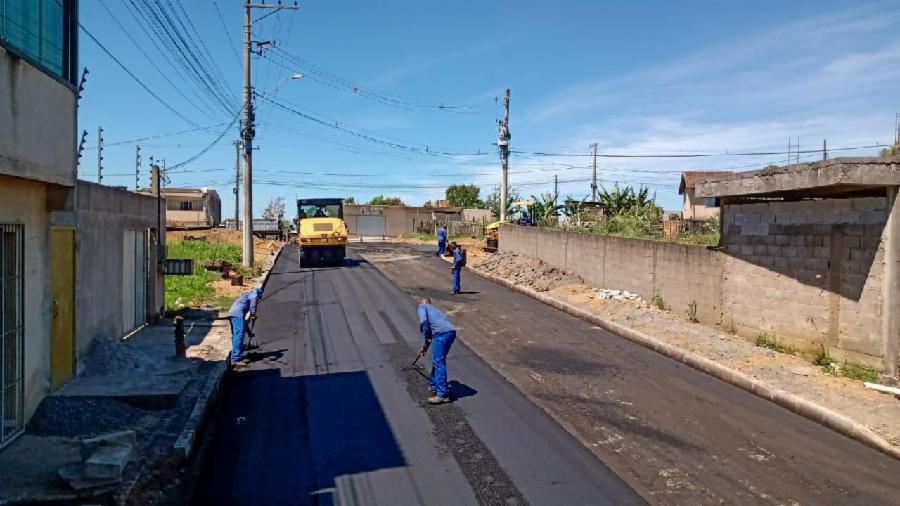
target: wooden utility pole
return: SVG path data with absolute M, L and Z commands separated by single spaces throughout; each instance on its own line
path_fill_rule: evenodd
M 103 137 L 102 135 L 103 131 L 102 127 L 98 127 L 97 154 L 97 180 L 98 184 L 102 184 L 102 162 L 103 158 L 102 154 L 103 150 Z
M 136 146 L 135 167 L 135 190 L 138 190 L 139 188 L 140 170 L 142 161 L 141 156 L 141 150 L 139 145 Z
M 597 152 L 598 144 L 596 143 L 591 144 L 593 158 L 592 167 L 592 181 L 591 185 L 592 195 L 592 202 L 597 202 L 598 195 L 597 190 L 598 190 L 597 179 Z
M 509 144 L 510 138 L 509 123 L 510 89 L 506 89 L 505 93 L 504 110 L 504 117 L 499 123 L 499 134 L 497 143 L 500 149 L 501 154 L 502 174 L 500 192 L 500 220 L 503 221 L 507 219 L 508 189 L 508 178 Z
M 234 188 L 235 206 L 234 216 L 235 224 L 235 230 L 241 230 L 240 223 L 239 205 L 240 195 L 241 164 L 241 141 L 236 139 L 233 143 L 235 147 L 236 153 L 235 176 L 235 184 Z

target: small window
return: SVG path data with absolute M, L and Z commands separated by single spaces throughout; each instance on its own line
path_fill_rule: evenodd
M 185 211 L 189 211 L 193 209 L 193 202 L 187 201 L 182 201 L 184 202 L 180 202 L 180 210 Z
M 720 202 L 719 198 L 705 198 L 704 201 L 704 205 L 707 207 L 712 208 L 716 208 L 720 207 Z
M 0 225 L 0 358 L 0 435 L 0 446 L 4 445 L 24 428 L 23 400 L 24 394 L 23 385 L 24 371 L 23 358 L 24 321 L 23 314 L 23 281 L 23 225 Z

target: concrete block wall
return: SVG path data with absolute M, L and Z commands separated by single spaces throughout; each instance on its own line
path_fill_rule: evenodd
M 700 321 L 714 325 L 721 321 L 721 276 L 723 261 L 720 256 L 704 247 L 615 237 L 593 234 L 571 233 L 532 227 L 504 226 L 500 234 L 500 249 L 538 258 L 552 266 L 577 274 L 594 286 L 602 288 L 624 289 L 638 294 L 648 300 L 658 293 L 673 310 L 683 314 L 687 311 L 689 304 L 696 302 Z
M 887 217 L 887 202 L 883 197 L 848 199 L 825 199 L 812 201 L 759 203 L 727 206 L 725 211 L 723 244 L 728 257 L 723 285 L 723 302 L 728 325 L 740 334 L 752 336 L 764 331 L 777 340 L 812 353 L 824 345 L 837 358 L 875 365 L 881 363 L 882 331 L 881 327 L 883 251 L 881 238 Z
M 781 343 L 811 354 L 826 346 L 834 358 L 881 367 L 883 351 L 882 308 L 884 247 L 883 234 L 888 211 L 885 197 L 788 202 L 772 202 L 725 206 L 723 217 L 722 251 L 682 244 L 555 231 L 532 227 L 504 226 L 500 234 L 500 249 L 538 258 L 553 266 L 577 274 L 597 288 L 626 289 L 649 299 L 658 292 L 673 311 L 684 314 L 689 304 L 696 302 L 699 322 L 718 326 L 751 339 L 764 332 Z

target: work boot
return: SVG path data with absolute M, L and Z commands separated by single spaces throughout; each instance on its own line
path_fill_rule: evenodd
M 451 401 L 449 397 L 443 397 L 436 395 L 435 396 L 429 397 L 427 401 L 428 401 L 429 404 L 435 405 L 440 404 L 452 402 Z
M 432 386 L 428 386 L 428 390 L 429 396 L 436 396 L 437 392 L 435 387 Z

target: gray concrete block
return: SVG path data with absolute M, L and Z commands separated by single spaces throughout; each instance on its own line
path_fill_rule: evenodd
M 133 449 L 132 444 L 102 444 L 84 463 L 84 473 L 87 478 L 96 479 L 109 479 L 120 477 L 131 456 Z
M 128 444 L 136 446 L 136 435 L 134 430 L 124 430 L 100 435 L 82 440 L 79 449 L 83 462 L 96 452 L 101 445 Z
M 114 485 L 121 482 L 121 476 L 117 476 L 113 478 L 90 478 L 85 475 L 85 466 L 81 463 L 74 463 L 62 467 L 58 469 L 57 473 L 62 480 L 69 484 L 72 489 L 78 491 Z

